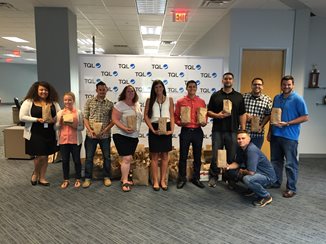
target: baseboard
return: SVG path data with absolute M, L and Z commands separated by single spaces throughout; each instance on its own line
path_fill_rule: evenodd
M 299 158 L 326 158 L 326 154 L 299 154 Z

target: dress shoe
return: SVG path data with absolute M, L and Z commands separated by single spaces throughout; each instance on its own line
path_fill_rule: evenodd
M 168 186 L 164 186 L 164 188 L 162 185 L 161 187 L 163 191 L 167 191 L 168 190 Z
M 160 189 L 159 185 L 158 187 L 156 187 L 152 186 L 153 190 L 155 191 L 159 191 Z
M 288 198 L 293 198 L 291 197 L 295 196 L 296 192 L 294 192 L 290 190 L 287 190 L 283 192 L 283 197 Z
M 177 185 L 177 189 L 179 189 L 183 188 L 186 183 L 186 181 L 180 180 L 182 181 L 178 181 Z
M 50 183 L 48 182 L 44 182 L 38 181 L 38 184 L 44 186 L 50 186 Z
M 37 185 L 37 180 L 33 181 L 34 171 L 33 171 L 31 179 L 31 183 L 33 186 Z
M 197 179 L 192 179 L 192 181 L 191 182 L 195 185 L 200 188 L 204 188 L 205 187 L 203 183 Z

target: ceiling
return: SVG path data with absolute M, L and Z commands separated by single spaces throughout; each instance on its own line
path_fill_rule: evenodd
M 36 63 L 35 51 L 27 51 L 16 46 L 21 45 L 36 48 L 35 38 L 34 7 L 68 7 L 77 17 L 77 31 L 78 39 L 90 39 L 95 36 L 96 48 L 102 48 L 106 54 L 120 54 L 143 55 L 144 51 L 143 40 L 157 40 L 165 43 L 158 46 L 158 55 L 178 56 L 182 55 L 205 34 L 226 14 L 233 8 L 250 9 L 281 9 L 285 10 L 295 8 L 309 7 L 314 14 L 326 18 L 326 5 L 325 0 L 229 0 L 222 1 L 218 0 L 167 0 L 165 15 L 138 15 L 135 0 L 0 0 L 0 62 L 25 63 Z M 162 35 L 141 35 L 139 26 L 162 26 Z M 173 10 L 187 10 L 189 20 L 185 23 L 173 22 Z M 78 42 L 78 52 L 92 53 L 92 45 L 85 45 Z M 28 43 L 16 43 L 3 39 L 4 36 L 15 36 L 28 41 Z M 14 50 L 20 50 L 20 57 L 10 57 L 5 55 L 12 54 Z M 176 42 L 176 44 L 165 44 L 167 42 Z M 146 0 L 151 3 L 154 0 Z M 226 2 L 221 4 L 218 2 Z

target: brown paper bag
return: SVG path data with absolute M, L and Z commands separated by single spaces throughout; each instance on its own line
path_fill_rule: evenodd
M 259 132 L 260 122 L 260 117 L 258 116 L 252 116 L 251 119 L 251 132 Z
M 223 111 L 226 113 L 231 113 L 232 111 L 232 102 L 228 99 L 224 99 L 223 102 Z
M 197 109 L 197 123 L 200 124 L 204 124 L 206 123 L 207 109 L 208 108 L 203 108 L 201 107 Z
M 63 117 L 63 122 L 66 124 L 72 124 L 73 122 L 73 114 L 64 114 Z
M 136 185 L 141 185 L 148 186 L 149 184 L 149 168 L 147 167 L 141 167 L 137 166 L 134 170 L 133 168 L 132 180 L 135 186 Z
M 217 167 L 220 168 L 226 168 L 227 166 L 227 151 L 224 149 L 218 149 L 217 152 Z
M 104 123 L 98 122 L 94 122 L 93 125 L 93 129 L 95 134 L 98 135 L 99 135 L 102 129 L 102 124 Z
M 271 120 L 271 124 L 276 124 L 280 122 L 281 122 L 282 109 L 280 108 L 272 108 L 270 122 Z
M 132 116 L 128 116 L 126 117 L 127 123 L 127 127 L 135 131 L 137 130 L 137 119 L 136 115 L 130 115 Z
M 190 123 L 191 121 L 191 108 L 186 106 L 182 106 L 181 108 L 180 106 L 180 113 L 181 123 Z
M 160 117 L 158 123 L 158 129 L 160 133 L 161 134 L 165 134 L 167 131 L 167 118 Z
M 43 121 L 48 123 L 52 122 L 53 119 L 51 113 L 51 104 L 47 104 L 44 106 L 42 106 L 42 119 L 45 120 Z

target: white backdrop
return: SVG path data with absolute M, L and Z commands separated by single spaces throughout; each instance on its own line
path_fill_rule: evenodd
M 212 93 L 221 88 L 221 81 L 223 69 L 223 59 L 219 58 L 179 57 L 160 57 L 138 56 L 121 55 L 117 56 L 107 55 L 80 55 L 80 95 L 79 93 L 80 101 L 79 102 L 81 111 L 87 99 L 94 96 L 97 82 L 102 81 L 106 83 L 109 89 L 106 97 L 114 103 L 118 101 L 118 97 L 125 85 L 130 84 L 134 86 L 139 96 L 142 109 L 144 110 L 145 101 L 149 97 L 152 81 L 156 79 L 161 79 L 164 83 L 168 94 L 175 102 L 186 94 L 185 83 L 189 80 L 196 80 L 198 87 L 197 94 L 208 103 L 210 97 Z M 211 129 L 212 125 L 210 120 L 208 125 L 204 128 L 204 145 L 211 144 Z M 140 143 L 147 145 L 147 138 L 148 128 L 144 122 L 141 127 L 140 136 Z M 180 131 L 180 127 L 176 126 L 173 137 L 173 145 L 178 149 L 179 143 L 178 136 Z

